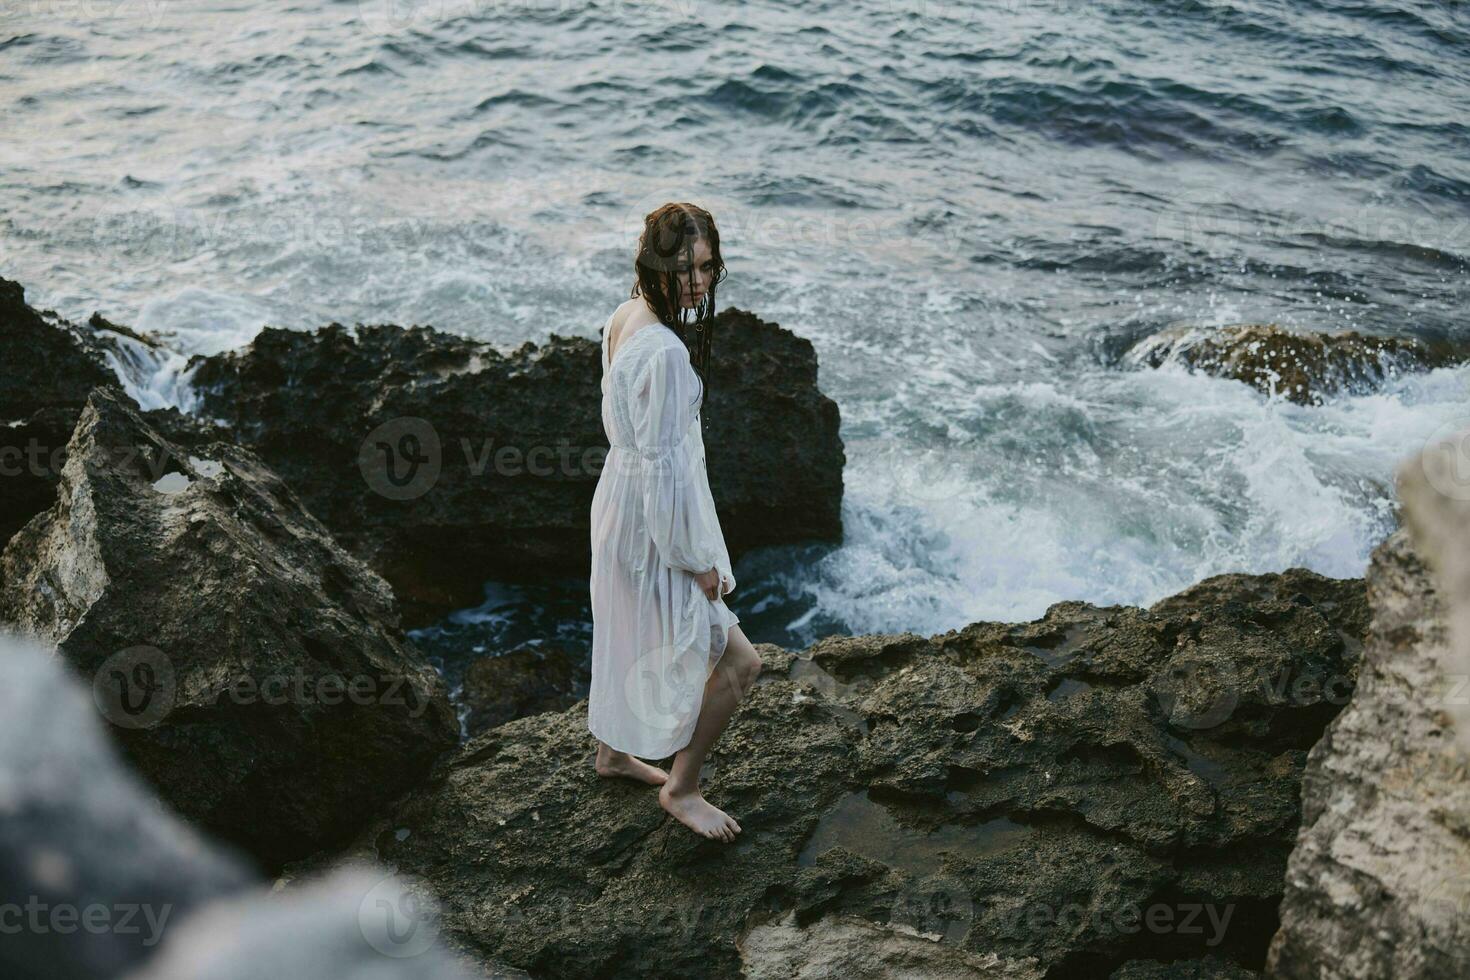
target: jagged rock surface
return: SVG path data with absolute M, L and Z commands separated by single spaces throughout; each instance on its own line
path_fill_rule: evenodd
M 1470 645 L 1470 493 L 1454 465 L 1463 465 L 1463 432 L 1449 450 L 1432 449 L 1400 466 L 1397 478 L 1406 523 L 1373 551 L 1366 581 L 1373 615 L 1356 694 L 1311 754 L 1303 786 L 1303 827 L 1289 864 L 1281 927 L 1271 947 L 1271 975 L 1304 980 L 1375 978 L 1463 978 L 1470 975 Z
M 564 647 L 551 646 L 523 647 L 504 654 L 477 658 L 466 670 L 461 698 L 466 710 L 464 726 L 467 734 L 474 735 L 511 720 L 546 711 L 562 711 L 586 696 L 590 685 L 590 672 L 585 658 L 574 658 Z
M 938 636 L 829 637 L 800 654 L 761 644 L 765 670 L 711 756 L 704 793 L 738 818 L 744 831 L 731 846 L 701 839 L 665 814 L 649 786 L 595 776 L 584 700 L 567 711 L 511 721 L 472 739 L 358 837 L 347 853 L 380 859 L 428 883 L 442 902 L 444 931 L 461 950 L 549 977 L 773 975 L 819 950 L 825 969 L 902 962 L 939 975 L 1089 977 L 1179 960 L 1200 976 L 1230 976 L 1261 967 L 1273 931 L 1287 855 L 1297 833 L 1299 778 L 1310 746 L 1350 691 L 1367 616 L 1362 580 L 1333 580 L 1294 568 L 1278 575 L 1215 577 L 1148 610 L 1062 602 L 1031 624 L 979 623 Z M 1141 927 L 1131 916 L 1158 904 L 1171 914 L 1168 927 Z
M 371 808 L 413 784 L 438 754 L 456 743 L 458 728 L 442 682 L 402 635 L 391 589 L 374 572 L 342 550 L 288 488 L 249 451 L 215 442 L 195 456 L 152 430 L 115 387 L 93 388 L 69 445 L 55 503 L 15 534 L 0 556 L 0 619 L 52 643 L 95 692 L 127 757 L 178 811 L 272 866 L 349 836 Z
M 51 505 L 65 457 L 65 449 L 89 393 L 96 385 L 118 385 L 120 370 L 140 377 L 149 358 L 139 351 L 151 351 L 155 360 L 167 356 L 157 341 L 95 315 L 84 325 L 75 325 L 49 310 L 35 310 L 26 303 L 22 285 L 0 277 L 0 362 L 6 366 L 0 373 L 0 547 L 30 519 Z M 153 409 L 143 413 L 149 424 L 186 448 L 227 437 L 223 431 L 172 409 Z

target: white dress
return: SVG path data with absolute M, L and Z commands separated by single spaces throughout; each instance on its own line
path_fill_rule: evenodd
M 591 502 L 591 602 L 593 630 L 587 726 L 593 735 L 615 750 L 648 759 L 666 758 L 688 745 L 700 712 L 705 683 L 726 648 L 729 628 L 740 621 L 722 599 L 710 600 L 694 576 L 717 567 L 724 596 L 736 585 L 708 481 L 698 407 L 702 387 L 683 341 L 659 321 L 624 334 L 609 364 L 610 316 L 602 336 L 602 420 L 610 449 Z

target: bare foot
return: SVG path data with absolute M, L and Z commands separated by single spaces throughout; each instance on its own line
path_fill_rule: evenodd
M 707 802 L 698 791 L 697 787 L 686 792 L 671 792 L 670 784 L 666 783 L 659 790 L 660 805 L 668 812 L 697 833 L 712 839 L 727 842 L 733 841 L 741 829 L 736 821 L 722 810 Z
M 624 776 L 654 785 L 662 785 L 668 777 L 668 773 L 664 770 L 642 761 L 625 753 L 609 753 L 604 755 L 600 752 L 594 767 L 598 775 L 606 777 Z

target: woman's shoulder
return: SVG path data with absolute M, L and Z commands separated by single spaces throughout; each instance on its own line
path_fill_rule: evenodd
M 620 305 L 610 316 L 607 328 L 612 346 L 616 348 L 625 339 L 630 337 L 639 330 L 647 328 L 647 324 L 658 322 L 639 298 L 635 297 Z

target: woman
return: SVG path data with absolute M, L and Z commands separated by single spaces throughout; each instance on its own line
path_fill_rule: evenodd
M 716 284 L 724 278 L 717 228 L 708 212 L 693 205 L 668 203 L 647 215 L 635 262 L 637 278 L 631 298 L 612 314 L 602 331 L 602 418 L 610 449 L 591 503 L 592 674 L 587 727 L 598 740 L 596 771 L 603 776 L 626 776 L 658 786 L 662 808 L 701 835 L 728 843 L 742 830 L 734 818 L 702 798 L 698 778 L 707 753 L 760 673 L 761 661 L 723 599 L 736 585 L 707 478 L 699 410 L 704 406 Z M 662 759 L 674 755 L 668 773 L 637 758 Z

